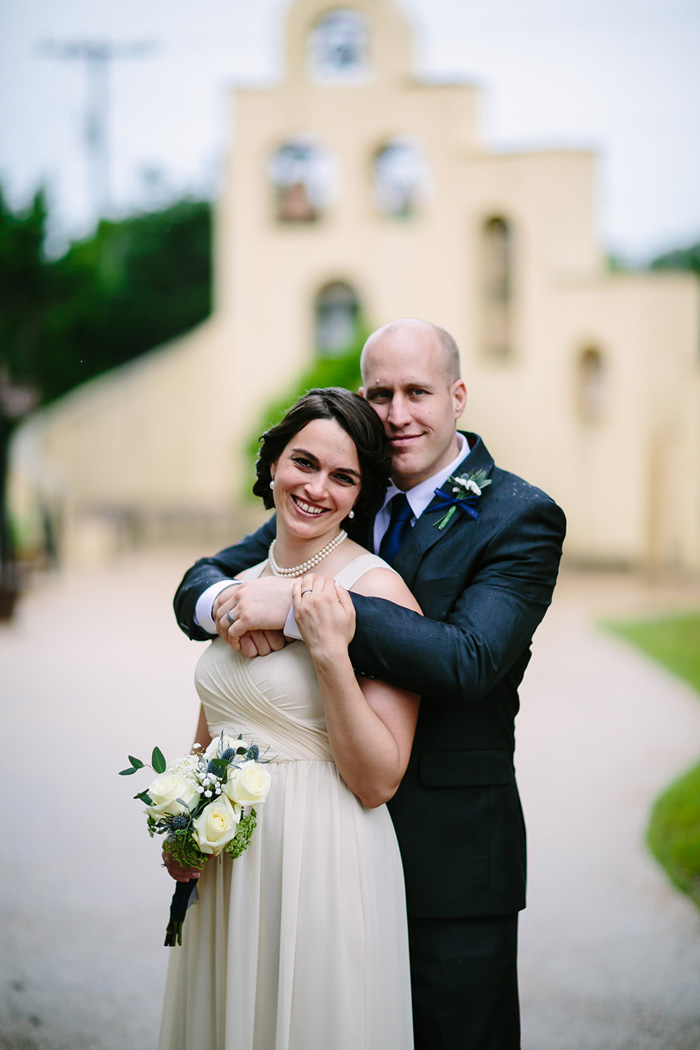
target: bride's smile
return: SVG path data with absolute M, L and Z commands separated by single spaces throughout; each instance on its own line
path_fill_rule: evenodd
M 295 435 L 272 466 L 274 504 L 277 513 L 278 557 L 281 562 L 299 560 L 299 555 L 311 556 L 338 533 L 342 523 L 352 509 L 359 495 L 361 482 L 360 466 L 354 442 L 334 419 L 314 419 Z

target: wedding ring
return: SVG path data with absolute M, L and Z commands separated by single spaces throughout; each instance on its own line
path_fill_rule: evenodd
M 235 620 L 235 618 L 231 616 L 231 614 L 230 610 L 227 610 L 226 614 L 229 624 L 234 624 Z
M 305 595 L 307 593 L 312 593 L 312 589 L 306 589 L 301 592 L 301 596 Z

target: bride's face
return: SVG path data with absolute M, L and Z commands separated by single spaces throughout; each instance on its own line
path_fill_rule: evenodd
M 293 437 L 271 469 L 274 480 L 273 496 L 278 518 L 278 525 L 284 525 L 291 535 L 304 539 L 335 535 L 359 496 L 361 483 L 360 468 L 356 448 L 351 438 L 335 420 L 314 419 Z

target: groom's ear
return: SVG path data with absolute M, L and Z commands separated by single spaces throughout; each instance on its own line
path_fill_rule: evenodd
M 457 420 L 463 413 L 466 406 L 467 398 L 467 391 L 465 383 L 462 379 L 458 379 L 453 384 L 451 393 L 452 397 L 455 414 Z
M 361 397 L 365 398 L 365 387 L 361 386 L 358 391 L 358 392 Z

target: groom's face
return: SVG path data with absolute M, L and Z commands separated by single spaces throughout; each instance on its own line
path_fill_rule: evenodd
M 363 356 L 363 385 L 361 392 L 379 415 L 392 446 L 392 476 L 399 489 L 408 490 L 449 464 L 457 455 L 459 448 L 456 437 L 456 421 L 465 409 L 466 389 L 462 380 L 451 381 L 447 374 L 445 352 L 430 327 L 416 324 L 390 326 L 371 340 Z

